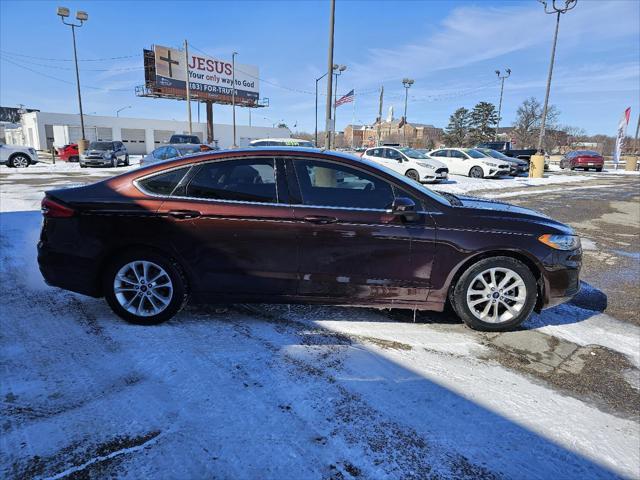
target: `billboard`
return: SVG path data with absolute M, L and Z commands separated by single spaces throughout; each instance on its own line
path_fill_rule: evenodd
M 184 64 L 186 60 L 184 51 L 167 47 L 155 45 L 152 56 L 150 51 L 145 51 L 145 85 L 150 93 L 167 97 L 186 99 L 187 69 Z M 233 68 L 231 62 L 204 55 L 190 53 L 188 61 L 190 96 L 194 99 L 206 100 L 226 104 L 231 103 L 233 76 Z M 235 100 L 237 105 L 258 106 L 259 98 L 258 66 L 235 63 Z

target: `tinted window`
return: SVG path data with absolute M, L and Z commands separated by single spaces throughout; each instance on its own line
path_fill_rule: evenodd
M 430 154 L 430 156 L 442 157 L 446 157 L 446 151 L 444 150 L 439 150 Z
M 388 182 L 353 168 L 329 162 L 310 160 L 299 160 L 294 162 L 301 192 L 303 204 L 307 205 L 355 208 L 382 209 L 389 208 L 394 198 L 392 186 Z
M 455 150 L 449 150 L 449 156 L 453 158 L 466 159 L 467 157 L 462 152 Z
M 395 160 L 401 159 L 403 158 L 401 154 L 397 151 L 393 149 L 389 148 L 385 149 L 386 158 L 392 159 Z
M 189 197 L 208 199 L 277 203 L 274 160 L 248 159 L 246 160 L 238 160 L 214 162 L 202 165 L 187 186 L 185 194 Z
M 480 158 L 486 158 L 487 155 L 486 155 L 479 151 L 474 149 L 470 149 L 466 151 L 466 154 L 472 157 L 473 158 L 479 159 Z
M 164 158 L 167 159 L 175 158 L 175 157 L 179 156 L 178 152 L 175 148 L 171 147 L 166 147 Z
M 368 150 L 366 154 L 371 156 L 378 157 L 383 157 L 383 152 L 382 154 L 383 149 L 379 148 L 375 148 L 375 149 Z
M 139 183 L 144 190 L 154 194 L 163 195 L 170 195 L 189 169 L 189 167 L 182 168 L 163 173 L 141 180 Z

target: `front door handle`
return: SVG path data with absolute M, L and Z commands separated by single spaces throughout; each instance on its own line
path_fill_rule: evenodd
M 199 217 L 201 214 L 200 212 L 192 210 L 179 210 L 175 211 L 169 211 L 167 216 L 177 219 L 191 219 Z
M 338 219 L 334 217 L 324 216 L 306 216 L 302 219 L 306 222 L 317 224 L 330 224 L 335 223 L 339 220 Z

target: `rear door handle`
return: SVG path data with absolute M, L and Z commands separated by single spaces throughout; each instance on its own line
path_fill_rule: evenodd
M 178 219 L 191 219 L 199 217 L 201 214 L 200 212 L 192 210 L 180 210 L 176 211 L 170 211 L 168 212 L 168 216 Z
M 330 224 L 335 223 L 339 220 L 338 219 L 334 217 L 324 216 L 307 216 L 303 218 L 305 222 L 307 222 L 317 224 Z

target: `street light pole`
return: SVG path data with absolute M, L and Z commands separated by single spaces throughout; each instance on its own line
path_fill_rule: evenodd
M 236 141 L 236 123 L 235 100 L 235 57 L 238 53 L 233 51 L 232 56 L 232 103 L 233 125 L 233 144 L 232 148 L 237 148 Z
M 65 18 L 68 18 L 70 13 L 68 8 L 64 7 L 58 7 L 57 11 L 57 15 L 60 16 L 62 23 L 71 27 L 72 33 L 75 68 L 80 119 L 82 138 L 79 147 L 80 153 L 83 153 L 86 146 L 86 141 L 84 123 L 79 75 L 79 69 L 78 64 L 76 43 L 75 28 L 80 28 L 84 22 L 88 20 L 88 14 L 83 11 L 76 11 L 76 19 L 81 23 L 77 24 L 65 21 Z
M 501 74 L 500 70 L 496 70 L 495 72 L 501 81 L 501 86 L 499 104 L 498 118 L 496 128 L 495 140 L 497 141 L 498 137 L 498 132 L 501 119 L 501 112 L 503 95 L 504 83 L 505 79 L 509 77 L 512 71 L 508 68 L 505 70 L 506 74 Z
M 192 133 L 192 123 L 191 104 L 190 83 L 189 64 L 188 43 L 186 39 L 184 40 L 185 58 L 185 62 L 186 84 L 186 100 L 187 104 L 188 124 L 188 130 L 190 136 Z
M 413 85 L 414 81 L 413 79 L 405 78 L 402 81 L 405 91 L 405 101 L 404 106 L 403 129 L 403 141 L 406 147 L 407 146 L 406 137 L 407 111 L 408 93 L 409 88 Z
M 346 70 L 347 67 L 344 65 L 337 65 L 337 64 L 333 66 L 335 79 L 334 95 L 333 106 L 334 133 L 334 148 L 335 146 L 335 134 L 337 133 L 335 128 L 335 124 L 337 116 L 336 112 L 337 104 L 336 106 L 337 101 L 338 81 L 338 76 L 342 74 L 342 72 Z
M 333 69 L 334 32 L 335 18 L 335 0 L 331 0 L 330 5 L 329 39 L 328 56 L 327 79 L 327 90 L 326 107 L 325 111 L 326 115 L 325 140 L 325 149 L 330 150 L 330 132 L 332 127 L 331 122 L 331 105 L 332 81 L 333 77 L 331 73 Z
M 133 107 L 129 105 L 130 106 L 126 106 L 121 108 L 116 111 L 116 117 L 119 117 L 119 112 L 120 112 L 126 109 L 131 108 Z
M 559 28 L 560 16 L 572 9 L 577 5 L 577 0 L 564 0 L 564 7 L 558 7 L 556 4 L 556 0 L 552 0 L 552 6 L 548 8 L 548 0 L 538 0 L 544 7 L 545 14 L 556 14 L 556 23 L 551 55 L 550 63 L 547 81 L 545 98 L 542 115 L 540 132 L 538 142 L 537 151 L 538 155 L 542 155 L 543 143 L 544 139 L 549 96 L 555 57 L 556 46 Z
M 315 84 L 315 138 L 315 145 L 317 148 L 318 144 L 318 82 L 323 78 L 327 76 L 327 73 L 324 73 L 321 77 L 317 78 Z

